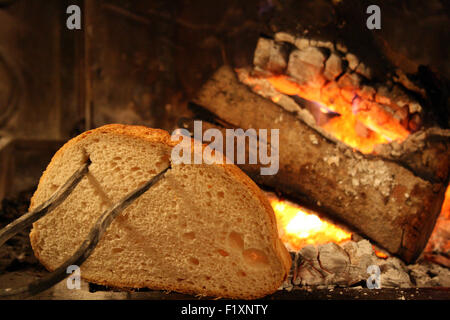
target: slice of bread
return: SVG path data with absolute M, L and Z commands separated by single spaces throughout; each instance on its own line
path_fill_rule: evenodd
M 141 196 L 118 216 L 111 224 L 91 255 L 81 267 L 81 277 L 90 282 L 109 286 L 127 288 L 150 288 L 211 296 L 248 299 L 261 297 L 273 292 L 282 284 L 290 269 L 291 258 L 278 236 L 274 213 L 266 197 L 250 178 L 234 165 L 208 164 L 173 164 L 162 180 Z M 34 208 L 45 200 L 76 171 L 88 156 L 92 162 L 87 175 L 60 206 L 34 224 L 30 236 L 32 247 L 36 256 L 48 270 L 54 270 L 72 255 L 85 238 L 101 213 L 144 182 L 149 180 L 169 165 L 172 149 L 177 143 L 170 140 L 170 135 L 165 131 L 138 126 L 108 125 L 84 133 L 68 142 L 56 153 L 43 175 L 31 202 L 30 209 Z

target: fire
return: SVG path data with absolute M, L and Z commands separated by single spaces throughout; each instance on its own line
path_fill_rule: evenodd
M 299 250 L 303 247 L 309 244 L 319 245 L 330 242 L 341 243 L 352 239 L 352 234 L 320 218 L 315 214 L 306 209 L 287 200 L 282 200 L 268 193 L 269 200 L 274 210 L 276 217 L 280 236 L 283 242 L 289 246 L 292 250 Z M 376 256 L 382 259 L 388 259 L 388 255 L 372 246 Z
M 298 250 L 309 244 L 322 244 L 330 242 L 339 243 L 351 239 L 351 234 L 326 221 L 322 220 L 315 214 L 289 201 L 279 199 L 274 196 L 269 196 L 270 202 L 274 210 L 277 220 L 280 236 L 283 242 L 287 244 L 294 250 Z
M 350 115 L 343 117 L 337 117 L 330 120 L 322 126 L 326 131 L 331 133 L 334 137 L 350 146 L 359 150 L 364 153 L 371 153 L 375 145 L 380 144 L 389 143 L 389 140 L 371 130 L 369 130 L 360 124 L 356 118 L 350 114 Z
M 330 110 L 340 115 L 330 120 L 322 126 L 325 130 L 340 140 L 353 148 L 357 149 L 364 153 L 371 153 L 376 145 L 396 141 L 400 142 L 407 138 L 409 131 L 387 111 L 375 102 L 363 99 L 352 89 L 344 90 L 332 85 L 327 86 L 323 88 L 305 87 L 300 85 L 293 81 L 289 77 L 281 75 L 267 77 L 266 79 L 278 92 L 292 96 L 297 96 L 310 101 L 318 102 L 322 105 L 324 110 Z M 272 99 L 276 102 L 279 98 Z
M 376 249 L 375 246 L 372 246 L 374 252 L 377 257 L 383 259 L 387 259 L 389 256 L 385 253 Z

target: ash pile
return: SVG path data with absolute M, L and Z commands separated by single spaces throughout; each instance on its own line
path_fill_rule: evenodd
M 379 258 L 371 243 L 367 240 L 355 241 L 351 240 L 341 244 L 331 243 L 316 246 L 308 245 L 296 252 L 290 251 L 293 263 L 289 277 L 280 289 L 289 291 L 294 288 L 298 288 L 307 290 L 339 287 L 370 288 L 411 288 L 450 287 L 450 269 L 422 258 L 415 263 L 407 265 L 399 258 L 387 255 Z

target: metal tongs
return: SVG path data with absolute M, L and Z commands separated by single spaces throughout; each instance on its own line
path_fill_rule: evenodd
M 59 267 L 48 275 L 25 286 L 16 288 L 0 289 L 0 299 L 23 298 L 30 297 L 46 290 L 69 276 L 66 271 L 69 266 L 74 265 L 81 266 L 84 261 L 88 258 L 93 251 L 106 230 L 117 215 L 125 209 L 135 200 L 161 179 L 171 166 L 169 166 L 140 187 L 131 192 L 124 197 L 117 203 L 106 210 L 102 214 L 91 229 L 87 237 L 79 247 L 76 252 Z M 88 173 L 91 162 L 89 159 L 46 201 L 33 210 L 23 215 L 8 225 L 0 231 L 0 246 L 17 233 L 49 213 L 61 204 L 71 193 L 82 179 Z

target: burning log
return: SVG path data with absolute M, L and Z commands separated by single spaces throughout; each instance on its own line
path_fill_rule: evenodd
M 303 204 L 327 216 L 344 223 L 356 232 L 372 240 L 381 247 L 409 262 L 415 260 L 421 253 L 429 237 L 441 208 L 447 182 L 449 158 L 449 141 L 446 137 L 427 139 L 430 135 L 419 133 L 413 139 L 420 138 L 429 155 L 439 156 L 440 162 L 436 168 L 433 161 L 426 161 L 413 165 L 403 158 L 404 152 L 394 159 L 372 154 L 363 154 L 326 135 L 315 126 L 310 125 L 293 110 L 288 110 L 253 92 L 245 85 L 240 82 L 231 68 L 223 66 L 201 89 L 194 101 L 198 109 L 205 111 L 212 126 L 219 128 L 250 128 L 279 129 L 279 172 L 272 176 L 261 176 L 259 165 L 244 164 L 239 166 L 258 183 L 282 192 Z M 209 129 L 205 124 L 203 130 Z M 270 146 L 270 140 L 265 142 Z
M 410 131 L 418 130 L 423 116 L 421 104 L 413 97 L 414 90 L 402 89 L 406 86 L 412 87 L 407 77 L 392 78 L 393 84 L 387 85 L 383 82 L 372 79 L 372 71 L 353 54 L 330 42 L 319 41 L 303 38 L 287 38 L 275 33 L 275 40 L 260 38 L 256 46 L 253 71 L 242 70 L 238 72 L 241 81 L 253 87 L 254 91 L 266 97 L 279 100 L 282 95 L 285 101 L 290 98 L 313 101 L 319 110 L 309 110 L 316 116 L 320 109 L 324 114 L 331 111 L 338 116 L 320 125 L 331 138 L 336 138 L 365 153 L 371 153 L 376 144 L 389 142 L 393 140 L 402 141 L 408 136 Z M 269 50 L 275 46 L 285 50 Z M 280 101 L 280 105 L 286 108 L 286 102 Z M 305 104 L 300 102 L 300 106 Z

